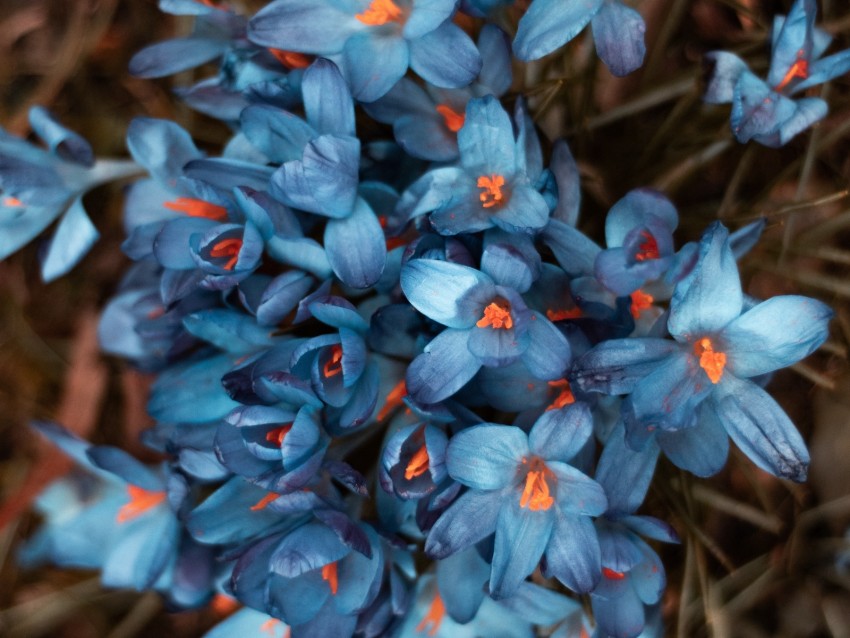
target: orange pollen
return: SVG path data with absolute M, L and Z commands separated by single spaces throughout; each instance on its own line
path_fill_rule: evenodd
M 337 563 L 336 561 L 323 566 L 321 574 L 323 579 L 329 583 L 331 594 L 336 595 L 338 591 L 338 574 Z
M 446 613 L 445 604 L 439 593 L 436 593 L 427 613 L 416 627 L 416 632 L 420 633 L 427 630 L 427 635 L 432 636 L 436 635 Z
M 9 196 L 10 197 L 5 197 L 2 201 L 3 205 L 9 207 L 24 207 L 23 202 L 17 198 Z
M 623 580 L 625 577 L 625 573 L 612 570 L 603 566 L 602 571 L 603 576 L 611 580 Z
M 386 402 L 377 415 L 377 420 L 380 422 L 387 418 L 389 414 L 403 403 L 403 398 L 408 395 L 405 381 L 403 378 L 399 383 L 396 384 L 386 397 Z
M 476 323 L 476 327 L 483 328 L 491 326 L 495 329 L 511 329 L 513 326 L 513 321 L 509 310 L 502 307 L 494 302 L 489 304 L 484 310 L 483 317 Z
M 266 435 L 265 440 L 271 443 L 276 443 L 279 447 L 282 446 L 286 436 L 292 428 L 293 424 L 288 424 L 269 431 Z
M 342 368 L 341 359 L 343 354 L 342 347 L 336 344 L 331 347 L 331 358 L 323 365 L 323 374 L 325 378 L 330 378 L 339 374 L 342 372 Z
M 310 57 L 301 53 L 279 49 L 269 47 L 268 50 L 270 54 L 284 66 L 290 69 L 302 69 L 307 67 L 310 65 L 311 61 Z
M 134 485 L 128 485 L 127 488 L 130 499 L 128 503 L 121 507 L 116 517 L 117 523 L 123 523 L 135 518 L 164 502 L 166 498 L 166 491 L 148 491 Z
M 260 632 L 268 634 L 274 636 L 276 628 L 281 621 L 275 618 L 270 618 L 263 623 L 260 627 Z
M 222 616 L 228 615 L 232 613 L 240 606 L 237 600 L 229 596 L 218 593 L 212 599 L 210 605 L 212 609 L 217 615 Z
M 224 207 L 218 206 L 202 200 L 185 197 L 180 197 L 173 201 L 164 202 L 163 205 L 167 209 L 182 213 L 190 217 L 200 217 L 219 221 L 223 221 L 227 219 L 227 211 Z
M 243 240 L 236 238 L 222 240 L 216 243 L 210 251 L 210 256 L 215 258 L 224 257 L 229 257 L 228 261 L 222 266 L 226 270 L 232 270 L 238 261 L 239 253 L 243 244 Z
M 392 21 L 399 21 L 402 16 L 402 10 L 391 0 L 372 0 L 368 8 L 361 13 L 355 15 L 356 19 L 365 24 L 373 26 L 377 26 L 385 24 Z
M 250 507 L 250 511 L 258 511 L 266 508 L 268 505 L 279 497 L 279 495 L 275 493 L 269 493 L 254 505 Z
M 562 310 L 549 309 L 546 311 L 546 315 L 549 320 L 554 322 L 563 320 L 580 318 L 582 315 L 582 311 L 578 306 L 570 309 L 560 309 Z
M 634 319 L 638 319 L 642 311 L 646 310 L 652 307 L 654 299 L 651 295 L 646 294 L 639 290 L 638 290 L 630 294 L 632 301 L 630 311 Z
M 650 259 L 657 259 L 659 256 L 659 252 L 657 242 L 654 236 L 647 231 L 642 231 L 641 236 L 646 240 L 639 245 L 639 250 L 635 255 L 635 261 L 644 261 Z
M 436 106 L 436 111 L 443 117 L 446 127 L 452 132 L 458 132 L 463 126 L 465 122 L 465 114 L 458 113 L 446 104 L 440 104 Z M 480 186 L 480 179 L 479 181 L 479 188 Z
M 532 470 L 527 473 L 524 488 L 521 496 L 520 503 L 521 508 L 527 508 L 533 511 L 544 511 L 549 509 L 554 503 L 554 498 L 551 496 L 549 486 L 546 480 L 546 473 L 551 474 L 551 471 L 541 462 L 538 460 L 533 462 L 532 467 L 540 467 L 540 470 Z
M 700 357 L 699 362 L 700 367 L 702 367 L 713 384 L 717 384 L 722 377 L 724 368 L 727 360 L 726 354 L 721 352 L 714 352 L 711 340 L 707 338 L 702 338 L 694 344 L 694 351 L 696 355 Z
M 571 390 L 569 382 L 565 379 L 560 379 L 562 380 L 548 382 L 548 385 L 553 388 L 560 388 L 560 392 L 556 398 L 545 410 L 548 411 L 562 408 L 575 402 L 575 398 Z
M 477 181 L 477 187 L 484 191 L 478 196 L 484 208 L 489 208 L 503 203 L 504 195 L 501 189 L 505 183 L 504 177 L 497 175 L 488 176 L 480 176 Z
M 795 61 L 781 81 L 775 88 L 776 91 L 780 91 L 787 86 L 790 82 L 796 78 L 806 79 L 809 75 L 808 61 L 800 57 Z
M 404 476 L 406 480 L 410 480 L 421 475 L 429 469 L 429 458 L 426 446 L 423 444 L 411 458 L 405 470 Z

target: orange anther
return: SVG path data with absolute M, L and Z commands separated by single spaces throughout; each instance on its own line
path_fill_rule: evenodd
M 483 328 L 491 326 L 495 329 L 511 329 L 513 326 L 513 321 L 509 309 L 506 309 L 494 302 L 488 305 L 484 310 L 483 317 L 476 323 L 476 327 Z
M 796 78 L 804 79 L 808 78 L 809 74 L 808 61 L 802 57 L 803 53 L 801 50 L 798 54 L 798 59 L 791 66 L 779 84 L 776 85 L 775 90 L 780 91 Z
M 292 428 L 294 426 L 290 423 L 274 429 L 268 432 L 265 437 L 266 441 L 277 444 L 279 447 L 282 446 L 286 436 Z
M 427 636 L 435 636 L 438 631 L 446 612 L 445 605 L 443 600 L 437 591 L 427 613 L 416 627 L 415 631 L 419 633 L 427 631 Z
M 713 384 L 717 384 L 722 377 L 727 358 L 724 352 L 714 352 L 712 341 L 708 338 L 700 338 L 694 345 L 694 351 L 696 355 L 700 357 L 699 362 L 700 367 L 702 367 Z
M 446 127 L 451 131 L 456 133 L 462 128 L 465 122 L 465 114 L 458 113 L 449 106 L 445 104 L 440 104 L 436 106 L 436 111 L 443 117 Z
M 393 410 L 402 405 L 404 396 L 407 396 L 407 390 L 405 380 L 403 379 L 398 383 L 396 384 L 386 397 L 386 402 L 377 415 L 377 420 L 380 422 L 386 419 L 386 418 Z
M 164 202 L 163 205 L 167 209 L 182 213 L 191 217 L 200 217 L 219 221 L 223 221 L 227 219 L 227 209 L 202 200 L 185 197 L 180 197 L 175 200 Z
M 373 26 L 382 25 L 392 21 L 398 21 L 402 16 L 402 10 L 391 0 L 373 0 L 368 8 L 361 13 L 355 15 L 356 19 L 365 24 Z
M 659 256 L 659 252 L 657 242 L 654 236 L 650 233 L 646 231 L 642 231 L 641 234 L 645 241 L 639 245 L 639 249 L 635 256 L 635 261 L 644 261 L 650 259 L 657 259 Z
M 269 618 L 259 628 L 260 632 L 268 634 L 272 636 L 275 636 L 277 626 L 282 622 L 275 618 Z
M 602 575 L 611 580 L 623 580 L 625 577 L 625 573 L 621 572 L 615 571 L 606 567 L 602 567 Z
M 222 266 L 225 270 L 232 270 L 238 261 L 240 251 L 244 242 L 237 238 L 231 238 L 229 239 L 224 239 L 214 244 L 210 252 L 210 256 L 214 258 L 229 257 L 228 261 Z
M 410 480 L 423 474 L 429 469 L 429 463 L 430 461 L 426 446 L 423 444 L 411 458 L 405 470 L 404 476 L 406 480 Z
M 250 511 L 258 511 L 266 508 L 268 505 L 279 497 L 279 495 L 275 493 L 269 493 L 254 505 L 250 507 Z
M 223 616 L 233 613 L 240 605 L 238 601 L 234 598 L 224 594 L 216 593 L 210 602 L 210 606 L 216 615 Z
M 9 196 L 10 197 L 5 197 L 2 201 L 3 205 L 9 207 L 24 207 L 23 202 L 17 198 Z
M 323 579 L 329 583 L 331 594 L 336 595 L 338 591 L 338 575 L 337 562 L 335 561 L 324 566 L 321 573 Z
M 310 57 L 301 53 L 268 47 L 267 51 L 284 66 L 290 69 L 302 69 L 307 67 L 310 65 L 311 61 Z
M 505 179 L 500 175 L 492 175 L 488 176 L 480 176 L 477 181 L 477 187 L 483 190 L 479 197 L 484 208 L 489 208 L 503 203 L 504 195 L 501 190 L 505 183 Z
M 634 319 L 638 319 L 642 311 L 646 310 L 652 307 L 654 299 L 651 295 L 646 294 L 639 290 L 630 294 L 632 302 L 630 307 L 630 311 Z
M 549 509 L 554 503 L 554 499 L 551 495 L 549 486 L 546 480 L 547 473 L 551 478 L 555 478 L 552 473 L 538 457 L 531 461 L 530 470 L 526 476 L 525 485 L 521 496 L 520 503 L 520 508 L 527 508 L 533 511 L 544 511 Z
M 549 320 L 554 322 L 563 320 L 580 318 L 582 316 L 582 312 L 580 308 L 576 306 L 576 307 L 569 309 L 561 309 L 557 310 L 553 309 L 547 309 L 546 315 Z
M 164 502 L 166 498 L 166 491 L 149 491 L 134 485 L 128 485 L 127 489 L 130 499 L 128 503 L 121 507 L 116 516 L 117 523 L 123 523 L 137 517 Z
M 560 388 L 560 392 L 556 398 L 545 410 L 548 411 L 562 408 L 575 402 L 575 398 L 571 390 L 569 382 L 565 379 L 548 382 L 548 385 L 553 388 Z
M 325 378 L 330 378 L 339 374 L 342 372 L 342 365 L 341 361 L 343 353 L 341 345 L 335 344 L 331 348 L 331 358 L 323 365 L 323 374 Z

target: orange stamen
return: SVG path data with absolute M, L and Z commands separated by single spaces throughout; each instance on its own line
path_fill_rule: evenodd
M 630 312 L 634 319 L 639 319 L 641 312 L 652 307 L 654 299 L 651 295 L 646 294 L 639 290 L 638 290 L 630 294 L 632 302 L 630 308 Z
M 330 378 L 339 374 L 342 372 L 342 368 L 341 359 L 343 354 L 342 347 L 336 344 L 331 347 L 331 358 L 323 365 L 323 374 L 325 378 Z
M 554 322 L 563 320 L 580 318 L 582 315 L 582 311 L 578 306 L 570 309 L 560 309 L 562 310 L 549 309 L 546 311 L 546 315 L 549 320 Z
M 268 47 L 267 51 L 284 66 L 290 69 L 302 69 L 307 67 L 310 65 L 311 61 L 310 57 L 301 53 Z
M 285 438 L 294 425 L 291 424 L 287 424 L 269 431 L 266 435 L 265 440 L 271 443 L 276 443 L 279 447 L 282 446 Z
M 659 252 L 657 242 L 653 235 L 646 231 L 642 231 L 641 236 L 646 240 L 641 244 L 639 246 L 639 250 L 635 255 L 635 261 L 644 261 L 650 259 L 657 259 L 659 256 Z
M 263 623 L 259 628 L 260 632 L 268 634 L 272 636 L 275 636 L 277 626 L 282 622 L 275 618 L 270 618 Z
M 504 177 L 497 175 L 488 176 L 480 176 L 477 181 L 477 187 L 484 190 L 479 197 L 484 208 L 489 208 L 503 203 L 504 195 L 501 190 L 505 183 Z
M 702 338 L 695 343 L 694 348 L 695 354 L 700 357 L 699 364 L 704 370 L 713 384 L 717 384 L 722 377 L 727 358 L 725 354 L 721 352 L 714 352 L 711 340 L 707 338 Z
M 527 508 L 533 511 L 544 511 L 549 509 L 554 503 L 554 499 L 551 495 L 549 486 L 546 480 L 546 474 L 550 475 L 550 478 L 554 478 L 551 472 L 539 458 L 532 461 L 532 468 L 527 474 L 524 488 L 521 496 L 520 503 L 521 508 Z
M 182 213 L 190 217 L 200 217 L 219 221 L 223 221 L 227 219 L 227 209 L 202 200 L 185 197 L 180 197 L 173 201 L 164 202 L 163 205 L 167 209 Z
M 489 304 L 484 310 L 483 317 L 476 323 L 476 327 L 483 328 L 491 326 L 495 329 L 511 329 L 513 326 L 513 321 L 509 310 L 502 307 L 495 302 Z
M 258 511 L 266 508 L 268 505 L 279 497 L 279 495 L 275 493 L 269 493 L 254 505 L 250 507 L 250 511 Z
M 465 114 L 458 113 L 449 106 L 445 104 L 440 104 L 436 106 L 436 111 L 443 117 L 446 127 L 452 132 L 458 132 L 463 126 L 465 122 Z
M 128 503 L 121 507 L 116 517 L 117 523 L 123 523 L 137 517 L 164 502 L 166 498 L 166 491 L 149 491 L 134 485 L 128 485 L 127 488 L 130 499 Z
M 368 8 L 361 13 L 355 15 L 356 19 L 365 24 L 373 26 L 377 26 L 385 24 L 392 21 L 399 21 L 402 15 L 401 9 L 391 0 L 373 0 Z
M 331 594 L 336 595 L 338 591 L 338 574 L 337 563 L 336 561 L 323 566 L 321 574 L 323 579 L 329 583 Z
M 438 631 L 446 612 L 445 605 L 443 600 L 437 591 L 427 613 L 416 627 L 415 631 L 419 633 L 427 630 L 427 636 L 435 636 Z
M 232 270 L 238 261 L 239 253 L 243 244 L 243 240 L 236 238 L 222 240 L 216 243 L 212 248 L 210 252 L 210 256 L 215 258 L 228 257 L 228 261 L 222 266 L 225 270 Z
M 404 476 L 406 480 L 410 480 L 421 475 L 429 469 L 429 464 L 430 460 L 427 451 L 426 445 L 423 444 L 411 458 L 405 470 Z
M 553 388 L 560 388 L 560 392 L 556 398 L 545 410 L 548 411 L 562 408 L 575 402 L 575 398 L 571 390 L 569 382 L 565 379 L 548 382 L 548 385 Z
M 235 599 L 224 594 L 217 593 L 211 600 L 210 606 L 217 616 L 222 616 L 229 615 L 239 608 L 239 602 Z
M 396 384 L 386 397 L 386 402 L 377 415 L 377 420 L 380 422 L 384 420 L 393 410 L 402 405 L 404 396 L 407 396 L 407 390 L 405 380 L 403 379 L 397 384 Z
M 621 572 L 615 571 L 606 567 L 602 567 L 602 574 L 607 578 L 611 580 L 623 580 L 625 577 L 625 573 Z
M 808 61 L 800 57 L 794 62 L 778 85 L 776 85 L 775 90 L 780 91 L 785 88 L 788 84 L 796 78 L 805 79 L 809 77 Z M 797 54 L 802 57 L 802 51 Z
M 24 207 L 23 202 L 17 198 L 9 196 L 4 198 L 2 202 L 4 206 L 11 207 Z

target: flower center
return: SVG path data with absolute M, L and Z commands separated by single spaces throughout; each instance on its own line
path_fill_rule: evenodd
M 342 347 L 336 343 L 335 345 L 331 346 L 331 356 L 325 363 L 323 367 L 323 374 L 325 378 L 330 378 L 342 373 L 342 366 L 341 359 L 343 354 Z
M 223 221 L 227 219 L 227 211 L 224 207 L 218 206 L 202 200 L 185 197 L 180 197 L 175 200 L 164 202 L 163 206 L 168 209 L 173 211 L 180 212 L 190 217 L 198 217 L 210 219 L 218 221 Z
M 298 52 L 290 51 L 270 47 L 266 50 L 284 66 L 290 69 L 302 69 L 307 67 L 310 65 L 311 61 L 310 57 L 304 54 Z
M 338 575 L 337 562 L 335 561 L 324 566 L 321 573 L 323 579 L 328 582 L 332 594 L 336 595 L 338 591 Z
M 427 613 L 416 627 L 415 631 L 420 633 L 427 630 L 427 636 L 435 636 L 438 631 L 446 612 L 445 605 L 443 600 L 437 591 Z
M 292 428 L 294 426 L 290 423 L 274 429 L 268 432 L 265 437 L 266 441 L 271 443 L 275 443 L 278 447 L 282 447 L 286 436 Z
M 639 319 L 641 312 L 652 307 L 654 299 L 651 295 L 645 294 L 640 290 L 631 293 L 631 301 L 630 312 L 634 319 Z
M 625 577 L 625 573 L 616 571 L 606 567 L 602 567 L 602 575 L 610 580 L 623 580 Z
M 22 201 L 15 197 L 8 196 L 2 199 L 2 204 L 7 207 L 17 208 L 24 207 L 24 205 Z
M 531 462 L 529 471 L 526 476 L 524 488 L 520 500 L 520 508 L 527 508 L 532 511 L 544 511 L 549 509 L 554 503 L 554 499 L 550 492 L 550 488 L 547 479 L 551 480 L 555 480 L 554 475 L 540 458 L 534 458 Z M 523 464 L 527 463 L 527 459 L 523 459 Z
M 458 113 L 449 106 L 445 104 L 440 104 L 436 106 L 436 111 L 443 117 L 446 127 L 452 132 L 457 132 L 461 129 L 465 122 L 465 114 Z M 480 179 L 479 181 L 479 188 L 480 186 Z
M 638 250 L 635 255 L 635 260 L 641 262 L 650 259 L 657 259 L 659 256 L 659 252 L 657 242 L 654 236 L 647 231 L 642 231 L 640 236 L 644 238 L 644 243 L 639 244 Z
M 700 338 L 694 345 L 694 352 L 699 358 L 699 364 L 703 369 L 713 384 L 717 384 L 722 377 L 727 358 L 725 353 L 714 351 L 712 341 L 708 338 Z
M 402 10 L 391 0 L 372 0 L 368 8 L 361 13 L 355 15 L 356 19 L 365 24 L 372 26 L 377 26 L 385 24 L 392 21 L 400 21 L 402 14 Z
M 495 329 L 512 329 L 513 323 L 509 308 L 505 308 L 494 302 L 488 305 L 484 310 L 482 318 L 476 323 L 476 327 L 483 328 L 491 326 Z
M 479 198 L 484 208 L 490 208 L 503 203 L 504 195 L 502 188 L 505 184 L 505 180 L 503 176 L 494 174 L 489 176 L 479 176 L 477 182 L 477 187 L 482 189 Z
M 797 54 L 798 58 L 791 66 L 779 84 L 776 85 L 775 90 L 780 91 L 796 78 L 805 79 L 809 77 L 809 68 L 808 61 L 803 57 L 804 53 L 801 49 Z
M 411 458 L 405 470 L 404 476 L 406 480 L 410 480 L 423 474 L 429 469 L 429 461 L 430 461 L 426 446 L 423 444 Z
M 121 507 L 116 517 L 116 522 L 121 523 L 134 519 L 165 501 L 166 497 L 165 491 L 149 491 L 134 485 L 128 485 L 127 489 L 130 499 L 130 501 Z
M 228 259 L 222 267 L 226 270 L 232 270 L 238 261 L 239 253 L 243 244 L 243 240 L 236 238 L 224 239 L 214 244 L 210 252 L 210 256 L 214 258 L 222 258 L 227 257 Z
M 548 411 L 560 409 L 575 402 L 575 398 L 571 390 L 571 387 L 569 383 L 565 378 L 560 380 L 547 382 L 549 386 L 555 389 L 560 389 L 559 393 L 555 399 L 545 410 Z

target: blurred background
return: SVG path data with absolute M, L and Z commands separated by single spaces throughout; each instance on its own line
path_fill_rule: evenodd
M 680 209 L 679 244 L 697 238 L 707 224 L 718 217 L 734 229 L 763 216 L 769 221 L 763 239 L 741 265 L 746 291 L 757 297 L 794 293 L 818 297 L 837 309 L 830 340 L 810 359 L 776 375 L 768 388 L 793 419 L 809 443 L 812 459 L 809 482 L 800 486 L 767 476 L 734 450 L 725 471 L 710 480 L 696 480 L 663 461 L 643 512 L 671 521 L 683 539 L 682 546 L 658 547 L 669 575 L 663 610 L 670 636 L 850 636 L 850 377 L 847 364 L 850 330 L 850 80 L 845 76 L 815 91 L 830 103 L 830 116 L 780 150 L 734 143 L 728 130 L 729 108 L 701 104 L 703 54 L 716 48 L 738 52 L 758 74 L 768 67 L 768 31 L 775 13 L 787 13 L 790 0 L 634 0 L 648 24 L 646 64 L 624 80 L 612 77 L 597 61 L 589 41 L 583 35 L 558 54 L 516 72 L 512 95 L 526 94 L 545 138 L 567 137 L 583 176 L 582 230 L 599 236 L 607 209 L 631 188 L 650 185 L 664 191 Z M 103 590 L 95 573 L 43 568 L 23 571 L 15 563 L 16 548 L 39 524 L 29 505 L 44 485 L 71 468 L 58 453 L 41 444 L 27 426 L 31 419 L 54 419 L 95 442 L 118 445 L 151 460 L 136 439 L 150 421 L 144 410 L 149 377 L 99 353 L 96 338 L 97 315 L 130 262 L 122 254 L 121 183 L 98 188 L 86 197 L 86 205 L 103 237 L 72 274 L 46 286 L 38 276 L 38 240 L 0 264 L 0 633 L 11 638 L 64 637 L 200 636 L 222 616 L 216 609 L 170 613 L 155 594 Z M 41 103 L 91 141 L 99 157 L 127 157 L 123 136 L 130 119 L 139 115 L 172 119 L 191 131 L 199 146 L 215 154 L 229 137 L 228 126 L 183 106 L 172 90 L 217 73 L 214 65 L 155 82 L 133 78 L 126 70 L 131 55 L 149 43 L 190 32 L 193 20 L 160 13 L 154 0 L 0 0 L 0 125 L 13 134 L 28 136 L 27 109 Z M 820 0 L 818 23 L 836 38 L 830 52 L 850 47 L 850 1 Z M 522 3 L 504 16 L 506 28 L 515 25 Z M 234 2 L 249 14 L 265 2 Z

